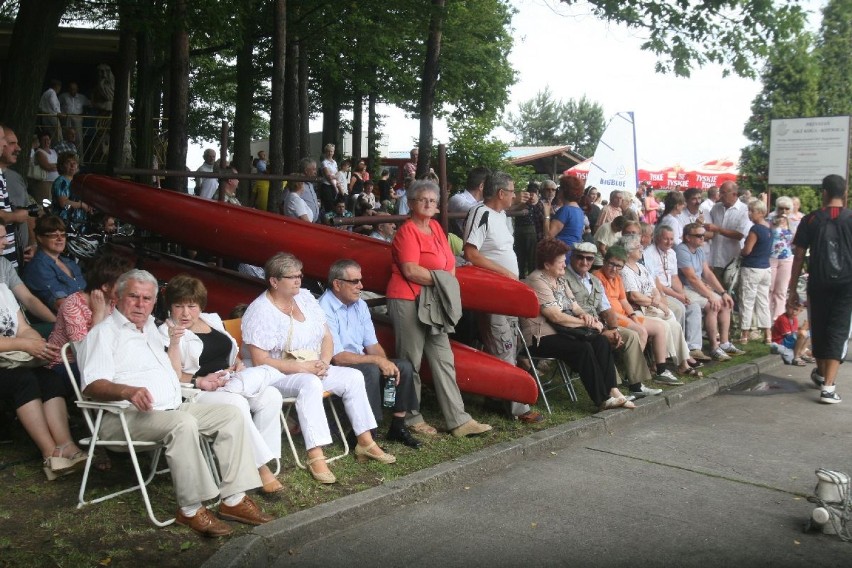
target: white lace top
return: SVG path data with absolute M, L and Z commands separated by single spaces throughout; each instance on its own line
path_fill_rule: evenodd
M 269 298 L 265 291 L 249 305 L 241 320 L 242 339 L 244 345 L 250 344 L 266 351 L 275 359 L 280 359 L 284 350 L 309 349 L 319 352 L 326 327 L 326 316 L 318 302 L 307 289 L 301 289 L 294 299 L 306 320 L 302 322 L 292 317 L 293 330 L 291 343 L 287 346 L 290 329 L 291 318 L 276 307 Z M 251 366 L 248 350 L 244 349 L 243 357 L 246 365 Z

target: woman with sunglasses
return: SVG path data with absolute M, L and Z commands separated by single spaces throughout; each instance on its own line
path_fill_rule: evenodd
M 80 268 L 74 260 L 63 255 L 66 245 L 66 225 L 58 216 L 50 215 L 37 218 L 35 232 L 38 248 L 32 260 L 24 269 L 22 279 L 32 293 L 55 313 L 68 296 L 86 288 L 86 281 Z

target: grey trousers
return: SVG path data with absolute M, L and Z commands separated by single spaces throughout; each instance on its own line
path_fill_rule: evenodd
M 702 337 L 703 315 L 702 309 L 700 305 L 695 303 L 684 304 L 677 299 L 670 296 L 665 296 L 668 305 L 674 314 L 684 331 L 685 339 L 690 350 L 702 349 L 703 340 Z
M 516 333 L 518 317 L 498 314 L 481 313 L 479 317 L 479 330 L 486 352 L 514 366 L 517 364 L 517 354 L 518 344 Z M 512 416 L 519 416 L 530 411 L 530 405 L 516 402 L 506 402 L 505 411 Z
M 143 441 L 165 441 L 165 455 L 170 469 L 179 507 L 190 506 L 220 496 L 224 498 L 262 486 L 253 457 L 251 445 L 246 437 L 246 427 L 239 409 L 235 406 L 186 402 L 174 410 L 141 412 L 134 409 L 125 413 L 132 439 Z M 200 449 L 199 434 L 214 437 L 213 450 L 218 460 L 222 479 L 221 485 L 217 487 Z M 120 422 L 117 416 L 108 413 L 103 419 L 101 431 L 103 436 L 113 439 L 123 439 Z
M 411 362 L 414 371 L 413 382 L 418 401 L 421 400 L 421 381 L 419 372 L 424 354 L 428 361 L 439 406 L 444 417 L 447 428 L 451 430 L 471 420 L 471 416 L 465 411 L 462 397 L 457 385 L 453 354 L 450 347 L 449 338 L 446 334 L 432 334 L 430 328 L 418 320 L 414 301 L 395 299 L 389 299 L 387 303 L 388 311 L 394 326 L 396 345 L 396 356 Z M 408 426 L 425 421 L 419 411 L 411 410 L 406 420 Z

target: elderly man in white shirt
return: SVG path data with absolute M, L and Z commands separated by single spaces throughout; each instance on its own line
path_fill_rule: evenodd
M 723 274 L 726 266 L 740 255 L 747 235 L 752 224 L 748 216 L 748 206 L 738 199 L 738 186 L 733 182 L 726 182 L 721 185 L 719 202 L 715 204 L 710 213 L 710 222 L 705 224 L 705 228 L 708 233 L 712 233 L 708 263 L 719 281 L 723 282 Z
M 262 511 L 244 492 L 261 486 L 261 482 L 246 435 L 247 430 L 239 410 L 234 406 L 186 403 L 182 402 L 180 382 L 168 357 L 151 313 L 156 301 L 157 281 L 149 272 L 133 269 L 120 277 L 116 285 L 118 302 L 112 315 L 93 328 L 79 346 L 77 353 L 84 394 L 96 401 L 128 401 L 132 405 L 126 415 L 128 427 L 135 440 L 165 440 L 165 454 L 170 469 L 179 507 L 176 522 L 204 536 L 217 537 L 232 534 L 231 527 L 217 518 L 203 506 L 202 501 L 222 497 L 218 512 L 220 518 L 255 525 L 262 524 L 274 519 Z M 221 485 L 217 487 L 199 447 L 199 435 L 214 437 L 213 447 L 221 470 Z M 108 437 L 120 437 L 121 425 L 117 416 L 110 414 L 104 417 L 101 432 Z
M 58 94 L 62 85 L 61 81 L 55 79 L 50 82 L 49 88 L 41 95 L 38 108 L 39 110 L 39 124 L 45 132 L 49 133 L 54 143 L 62 140 L 62 133 L 60 127 L 59 117 L 61 110 Z
M 91 105 L 89 99 L 79 91 L 77 83 L 71 81 L 68 85 L 68 91 L 63 93 L 59 97 L 61 112 L 65 114 L 65 125 L 75 129 L 82 139 L 83 131 L 83 123 L 82 116 L 84 112 L 84 108 Z

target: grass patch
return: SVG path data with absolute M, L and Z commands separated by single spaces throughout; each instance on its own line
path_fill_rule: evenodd
M 200 565 L 228 541 L 199 538 L 183 527 L 173 526 L 159 529 L 150 524 L 138 492 L 80 509 L 76 509 L 80 478 L 79 473 L 47 483 L 41 470 L 41 460 L 35 447 L 20 427 L 13 423 L 0 439 L 11 439 L 12 443 L 0 444 L 0 482 L 4 488 L 0 501 L 0 567 L 59 566 L 122 566 L 155 565 L 162 567 Z M 285 446 L 281 478 L 287 489 L 270 498 L 256 497 L 265 510 L 280 517 L 385 483 L 440 463 L 456 459 L 486 447 L 589 416 L 596 411 L 580 383 L 575 382 L 579 402 L 571 403 L 564 389 L 551 391 L 548 396 L 553 412 L 543 423 L 530 425 L 507 419 L 482 399 L 466 399 L 466 407 L 477 420 L 491 424 L 495 431 L 483 437 L 457 440 L 448 435 L 434 437 L 418 436 L 425 444 L 419 452 L 398 444 L 383 443 L 384 447 L 399 458 L 395 465 L 383 465 L 373 461 L 360 466 L 349 456 L 330 465 L 339 482 L 329 487 L 314 482 L 308 473 L 295 467 Z M 128 486 L 134 478 L 129 461 L 125 456 L 114 455 L 112 471 L 106 473 L 91 471 L 90 487 L 102 494 L 112 489 Z M 171 518 L 177 509 L 170 477 L 159 475 L 148 487 L 155 513 L 160 519 Z M 768 354 L 768 347 L 757 341 L 743 347 L 747 353 L 728 362 L 707 364 L 702 370 L 706 376 L 723 369 Z M 423 411 L 426 419 L 437 427 L 444 426 L 431 390 L 424 389 Z M 85 436 L 80 420 L 73 418 L 72 430 L 77 438 Z M 247 534 L 252 528 L 234 523 L 235 535 Z M 140 459 L 143 472 L 149 464 L 144 454 Z M 336 444 L 326 452 L 330 455 L 342 449 Z M 544 413 L 544 404 L 536 407 Z

